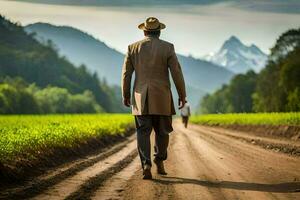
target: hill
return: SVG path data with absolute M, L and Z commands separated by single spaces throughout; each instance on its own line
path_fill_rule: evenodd
M 111 84 L 120 84 L 120 74 L 121 66 L 123 62 L 124 55 L 117 51 L 109 47 L 104 43 L 98 40 L 92 36 L 86 33 L 74 28 L 65 26 L 55 26 L 50 24 L 42 23 L 37 23 L 30 25 L 26 26 L 25 30 L 29 33 L 37 32 L 36 38 L 41 42 L 46 44 L 48 40 L 54 41 L 53 42 L 60 53 L 60 54 L 65 56 L 73 63 L 78 66 L 82 64 L 87 65 L 88 69 L 93 72 L 97 72 L 100 78 L 106 78 L 107 82 Z
M 99 81 L 97 74 L 92 74 L 88 72 L 87 68 L 83 65 L 76 67 L 64 57 L 59 56 L 57 52 L 53 49 L 53 45 L 50 41 L 46 44 L 42 44 L 35 39 L 33 34 L 29 34 L 25 32 L 22 26 L 9 21 L 0 15 L 0 78 L 3 78 L 7 76 L 12 77 L 20 77 L 29 83 L 34 83 L 38 86 L 43 88 L 49 85 L 65 88 L 73 94 L 82 93 L 87 90 L 91 91 L 95 97 L 96 100 L 105 111 L 119 111 L 119 108 L 115 108 L 116 100 L 107 90 L 107 86 Z

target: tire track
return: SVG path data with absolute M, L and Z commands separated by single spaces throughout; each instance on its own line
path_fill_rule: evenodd
M 136 156 L 136 140 L 132 140 L 116 152 L 109 156 L 106 156 L 106 158 L 99 161 L 88 167 L 87 167 L 80 171 L 77 171 L 74 175 L 64 179 L 57 184 L 51 186 L 45 191 L 39 195 L 35 196 L 33 199 L 41 200 L 44 199 L 64 199 L 78 190 L 82 190 L 82 185 L 88 185 L 87 183 L 90 179 L 95 178 L 95 180 L 101 179 L 99 178 L 96 179 L 95 177 L 99 177 L 104 171 L 110 174 L 119 167 L 121 168 L 127 164 L 127 162 L 131 161 L 132 157 Z M 124 162 L 119 162 L 123 160 L 124 158 Z
M 138 157 L 135 157 L 134 159 L 128 166 L 118 173 L 114 175 L 103 183 L 102 187 L 98 188 L 96 192 L 94 194 L 91 199 L 96 200 L 101 200 L 114 199 L 114 200 L 123 198 L 122 197 L 122 192 L 123 192 L 127 182 L 141 167 L 140 166 L 140 161 Z
M 188 135 L 184 132 L 183 132 L 176 127 L 176 133 L 177 140 L 181 141 L 185 146 L 186 150 L 185 150 L 181 153 L 189 154 L 190 166 L 192 172 L 193 170 L 193 175 L 190 180 L 194 179 L 192 177 L 197 178 L 194 180 L 205 181 L 214 181 L 218 178 L 215 175 L 214 170 L 204 162 L 203 158 L 201 153 L 199 154 L 197 145 L 196 147 L 194 143 L 194 142 L 190 135 Z M 200 184 L 197 188 L 199 190 L 199 186 L 202 188 L 201 196 L 209 196 L 206 198 L 218 200 L 221 199 L 225 199 L 225 197 L 223 193 L 220 188 L 202 187 Z M 202 190 L 205 188 L 205 192 Z M 204 193 L 209 193 L 207 195 Z M 189 183 L 188 178 L 187 181 Z M 193 193 L 193 191 L 190 192 Z
M 236 165 L 237 167 L 241 163 L 232 161 L 227 162 L 223 159 L 227 157 L 222 148 L 213 148 L 213 145 L 204 138 L 197 136 L 192 132 L 182 131 L 185 136 L 191 145 L 191 147 L 195 152 L 195 156 L 199 157 L 199 162 L 202 162 L 205 167 L 206 168 L 204 172 L 208 178 L 200 180 L 201 185 L 210 188 L 210 190 L 216 190 L 215 193 L 217 194 L 221 194 L 223 195 L 213 199 L 254 199 L 252 200 L 261 199 L 270 199 L 270 194 L 256 194 L 254 198 L 252 192 L 248 193 L 242 193 L 238 191 L 233 190 L 229 190 L 226 185 L 222 185 L 226 182 L 230 182 L 230 180 L 234 180 L 236 182 L 246 182 L 246 179 L 244 175 L 236 169 Z
M 242 141 L 246 142 L 250 144 L 259 146 L 265 149 L 283 153 L 288 154 L 294 156 L 300 156 L 300 144 L 298 141 L 294 141 L 281 139 L 277 139 L 258 136 L 248 134 L 234 131 L 231 131 L 219 128 L 211 127 L 202 127 L 204 126 L 190 125 L 191 129 L 196 131 L 201 127 L 202 130 L 206 130 L 209 131 L 229 137 Z
M 80 186 L 80 188 L 65 198 L 67 200 L 76 200 L 91 199 L 91 198 L 97 190 L 99 187 L 104 186 L 105 179 L 106 180 L 110 181 L 110 178 L 125 168 L 136 158 L 138 153 L 134 149 L 131 153 L 108 169 L 103 171 L 95 176 L 88 179 L 85 183 Z
M 228 188 L 238 188 L 248 192 L 245 193 L 251 194 L 250 197 L 255 197 L 257 199 L 295 199 L 300 188 L 300 182 L 297 182 L 300 172 L 299 168 L 300 160 L 296 158 L 292 158 L 283 154 L 274 153 L 252 145 L 224 136 L 220 134 L 209 131 L 209 129 L 203 129 L 199 128 L 197 132 L 192 130 L 185 130 L 186 134 L 194 137 L 193 142 L 197 140 L 196 138 L 204 140 L 211 144 L 208 148 L 220 153 L 220 161 L 222 165 L 228 168 L 230 174 L 229 179 L 222 182 L 216 183 L 213 185 Z M 209 165 L 213 164 L 212 158 L 218 155 L 209 154 L 207 162 Z M 218 173 L 219 178 L 223 179 L 227 177 L 221 174 L 223 173 Z M 242 199 L 241 195 L 238 199 Z
M 203 139 L 212 144 L 210 148 L 219 149 L 223 149 L 223 153 L 228 157 L 234 162 L 238 160 L 242 160 L 248 169 L 252 169 L 257 171 L 264 168 L 271 167 L 283 176 L 288 174 L 293 175 L 298 175 L 299 177 L 300 172 L 299 165 L 299 161 L 298 157 L 292 157 L 287 155 L 272 151 L 266 150 L 258 146 L 237 140 L 222 134 L 216 133 L 212 131 L 208 128 L 202 129 L 201 127 L 197 127 L 197 129 L 190 129 L 185 131 Z M 294 170 L 286 172 L 284 170 L 285 167 L 296 169 L 296 171 Z M 258 163 L 262 165 L 259 168 L 257 165 Z M 285 164 L 288 163 L 288 166 Z
M 31 198 L 40 194 L 52 186 L 58 184 L 68 178 L 73 176 L 77 173 L 81 171 L 110 156 L 123 149 L 128 143 L 132 142 L 135 138 L 135 134 L 126 139 L 126 140 L 115 145 L 101 150 L 101 151 L 98 155 L 90 156 L 86 158 L 75 161 L 54 169 L 43 175 L 37 178 L 23 186 L 19 188 L 16 188 L 2 192 L 0 199 L 24 199 Z

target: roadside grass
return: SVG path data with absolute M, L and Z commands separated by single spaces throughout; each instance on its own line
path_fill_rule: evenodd
M 190 122 L 197 124 L 210 125 L 296 125 L 296 126 L 300 125 L 300 112 L 293 112 L 289 113 L 252 113 L 230 114 L 211 114 L 199 115 L 195 115 L 190 118 Z
M 37 155 L 45 153 L 48 149 L 63 148 L 70 148 L 77 147 L 81 144 L 91 139 L 111 135 L 122 135 L 126 133 L 130 127 L 133 127 L 133 116 L 126 114 L 78 114 L 74 115 L 13 115 L 9 116 L 1 115 L 0 118 L 0 164 L 3 164 L 21 160 L 33 160 Z

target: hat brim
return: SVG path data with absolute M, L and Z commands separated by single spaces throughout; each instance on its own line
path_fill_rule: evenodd
M 160 22 L 160 26 L 156 29 L 148 29 L 146 28 L 144 23 L 140 23 L 142 24 L 138 25 L 138 28 L 145 31 L 156 31 L 161 30 L 166 28 L 165 24 L 161 23 Z

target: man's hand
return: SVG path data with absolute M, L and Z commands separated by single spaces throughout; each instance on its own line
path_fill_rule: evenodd
M 130 99 L 131 98 L 125 99 L 127 98 L 123 99 L 123 103 L 126 107 L 130 107 L 131 104 Z
M 186 100 L 185 98 L 181 99 L 179 97 L 178 102 L 179 109 L 182 109 L 187 101 Z

